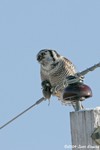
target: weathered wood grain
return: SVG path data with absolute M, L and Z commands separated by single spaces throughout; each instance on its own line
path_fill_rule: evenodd
M 97 145 L 97 144 L 91 137 L 92 134 L 95 129 L 99 126 L 100 126 L 100 107 L 98 107 L 98 108 L 90 110 L 79 111 L 75 112 L 71 112 L 70 115 L 70 120 L 71 130 L 72 144 L 72 148 L 73 146 L 72 150 L 100 150 L 100 145 Z

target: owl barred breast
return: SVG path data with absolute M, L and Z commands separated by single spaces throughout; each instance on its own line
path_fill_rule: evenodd
M 52 87 L 51 90 L 47 90 L 50 91 L 46 93 L 47 95 L 47 97 L 45 96 L 45 92 L 44 90 L 43 95 L 47 98 L 49 99 L 51 95 L 49 94 L 51 94 L 58 97 L 58 99 L 62 101 L 62 103 L 71 103 L 69 102 L 65 102 L 62 98 L 62 93 L 64 89 L 63 82 L 66 78 L 67 76 L 74 75 L 76 72 L 75 66 L 73 65 L 71 61 L 57 53 L 55 50 L 48 49 L 44 49 L 40 51 L 37 55 L 37 59 L 40 64 L 41 69 L 40 67 L 41 78 L 42 82 L 46 81 L 51 84 L 49 85 Z M 56 90 L 58 86 L 59 86 L 58 90 Z

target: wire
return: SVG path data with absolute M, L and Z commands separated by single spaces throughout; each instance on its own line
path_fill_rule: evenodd
M 19 114 L 10 120 L 6 123 L 0 127 L 0 129 L 4 128 L 5 127 L 15 120 L 22 115 L 28 111 L 35 106 L 39 104 L 43 101 L 45 100 L 47 100 L 43 97 L 41 98 L 32 105 L 25 110 L 23 111 Z
M 93 71 L 99 67 L 100 67 L 100 62 L 96 64 L 82 71 L 78 73 L 76 73 L 76 75 L 81 76 L 83 76 L 87 74 L 88 72 Z
M 43 97 L 41 98 L 34 104 L 19 114 L 10 120 L 6 123 L 0 127 L 1 130 L 3 128 L 12 122 L 25 113 L 35 106 L 39 104 L 43 101 L 47 99 Z M 75 74 L 79 76 L 85 75 L 89 72 L 92 71 L 97 68 L 100 67 L 100 61 L 99 63 L 89 68 L 88 68 L 81 72 L 77 73 Z M 59 88 L 59 86 L 57 87 L 58 88 Z M 62 87 L 60 87 L 60 88 L 61 88 Z M 57 90 L 58 90 L 59 89 L 57 89 Z

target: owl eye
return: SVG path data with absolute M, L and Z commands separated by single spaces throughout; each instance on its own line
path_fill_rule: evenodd
M 42 53 L 42 56 L 46 55 L 44 54 L 46 53 Z

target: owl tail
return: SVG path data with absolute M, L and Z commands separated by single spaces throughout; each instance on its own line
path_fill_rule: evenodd
M 75 111 L 84 110 L 84 108 L 81 102 L 82 101 L 78 101 L 74 103 L 72 103 L 72 105 Z

